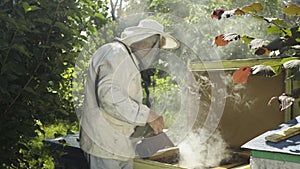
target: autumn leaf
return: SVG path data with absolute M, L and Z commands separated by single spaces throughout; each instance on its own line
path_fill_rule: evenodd
M 282 8 L 282 12 L 284 12 L 286 14 L 290 15 L 294 16 L 292 15 L 299 16 L 300 16 L 300 6 L 298 6 L 295 4 L 290 4 Z
M 263 7 L 261 3 L 253 3 L 253 4 L 246 6 L 242 7 L 241 10 L 245 12 L 249 12 L 256 13 L 261 12 L 263 9 Z
M 251 75 L 251 67 L 249 66 L 246 66 L 242 67 L 237 70 L 233 73 L 233 79 L 234 83 L 243 83 L 247 82 L 249 75 Z
M 255 52 L 256 55 L 268 55 L 273 51 L 271 51 L 265 47 L 259 47 Z
M 213 11 L 211 15 L 211 18 L 220 19 L 222 18 L 222 14 L 226 11 L 223 9 L 217 9 Z
M 269 64 L 271 65 L 265 64 L 261 64 L 263 65 L 255 65 L 251 67 L 249 66 L 244 66 L 240 68 L 233 73 L 233 79 L 234 83 L 243 83 L 247 82 L 249 76 L 252 75 L 268 77 L 272 77 L 273 76 L 278 75 L 278 71 L 276 66 L 278 66 L 279 65 L 275 65 Z M 280 64 L 279 66 L 281 66 Z
M 230 10 L 220 9 L 216 9 L 212 12 L 211 17 L 211 18 L 216 19 L 228 18 L 234 15 L 245 15 L 245 14 L 250 12 L 251 13 L 257 13 L 262 11 L 263 9 L 263 5 L 262 7 L 261 3 L 253 3 L 253 4 L 239 8 Z
M 224 39 L 224 35 L 222 34 L 220 35 L 215 37 L 214 44 L 217 46 L 226 46 L 229 42 L 230 41 L 225 41 Z
M 234 40 L 236 40 L 240 39 L 240 35 L 233 33 L 229 33 L 225 34 L 222 34 L 215 37 L 214 44 L 217 46 L 225 46 L 230 42 Z
M 220 20 L 222 18 L 228 18 L 234 15 L 243 15 L 247 14 L 243 11 L 239 9 L 227 10 L 221 9 L 217 9 L 213 11 L 211 15 L 211 18 L 219 19 Z

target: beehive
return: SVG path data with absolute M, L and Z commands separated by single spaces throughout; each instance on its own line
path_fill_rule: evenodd
M 299 135 L 300 129 L 300 115 L 294 119 L 288 122 L 289 123 L 284 123 L 280 125 L 274 130 L 268 131 L 248 142 L 241 147 L 251 149 L 251 160 L 250 162 L 252 169 L 268 168 L 277 169 L 293 169 L 300 168 L 300 133 Z

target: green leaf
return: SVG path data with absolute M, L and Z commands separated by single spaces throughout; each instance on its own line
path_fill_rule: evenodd
M 261 12 L 263 9 L 263 7 L 261 3 L 253 3 L 253 4 L 246 6 L 242 7 L 242 9 L 241 10 L 245 12 L 249 12 L 256 13 Z
M 280 64 L 284 64 L 286 62 L 292 60 L 296 60 L 300 58 L 287 57 L 289 58 L 283 58 L 280 62 Z
M 1 75 L 6 73 L 9 69 L 9 65 L 7 64 L 3 64 L 1 67 L 0 75 L 1 73 Z
M 272 26 L 268 26 L 266 29 L 269 35 L 270 34 L 278 34 L 285 33 L 285 31 L 284 31 L 280 28 L 274 25 L 270 25 Z
M 295 26 L 297 27 L 290 28 L 292 35 L 293 38 L 300 38 L 300 35 L 299 26 Z
M 9 94 L 7 91 L 8 86 L 8 82 L 6 78 L 1 77 L 0 91 L 2 94 L 7 93 L 5 94 Z
M 27 56 L 30 56 L 29 52 L 27 51 L 25 46 L 23 45 L 18 44 L 14 44 L 12 47 L 12 49 L 14 49 Z
M 13 17 L 8 17 L 7 14 L 0 14 L 0 19 L 4 21 L 8 24 L 11 24 L 17 27 L 18 26 L 18 22 L 17 24 L 16 19 L 11 18 Z
M 242 41 L 247 44 L 250 44 L 251 41 L 255 39 L 255 38 L 245 35 L 244 34 L 241 38 Z
M 29 5 L 28 2 L 23 2 L 22 5 L 25 12 L 25 13 L 29 13 L 28 12 L 37 10 L 42 9 L 40 7 L 33 5 Z
M 95 13 L 94 16 L 99 19 L 104 20 L 105 20 L 105 18 L 102 14 L 98 13 Z
M 24 69 L 23 65 L 18 65 L 14 64 L 16 65 L 11 66 L 11 71 L 15 73 L 17 75 L 24 75 L 26 72 L 25 67 Z
M 251 16 L 257 19 L 264 20 L 264 17 L 259 15 L 254 14 Z
M 52 24 L 52 20 L 47 18 L 36 18 L 38 19 L 34 19 L 34 21 L 47 24 L 50 25 Z
M 253 16 L 254 18 L 266 21 L 269 23 L 272 23 L 276 25 L 284 25 L 285 23 L 286 22 L 282 19 L 276 18 L 272 18 L 264 17 L 260 15 L 254 14 L 252 14 L 252 18 Z
M 262 64 L 264 65 L 271 66 L 275 73 L 274 77 L 275 76 L 276 76 L 280 74 L 282 70 L 282 63 L 280 62 L 266 62 Z
M 34 89 L 30 87 L 26 87 L 25 89 L 24 87 L 24 90 L 32 94 L 37 94 L 35 90 Z
M 270 23 L 272 23 L 276 25 L 281 25 L 285 24 L 285 21 L 283 19 L 273 18 L 265 18 L 263 19 Z
M 291 29 L 284 29 L 285 34 L 288 36 L 292 37 L 292 33 Z
M 70 32 L 70 31 L 66 25 L 67 24 L 65 24 L 61 22 L 55 22 L 54 26 L 58 27 L 63 33 L 65 33 L 69 34 Z
M 300 6 L 298 6 L 295 4 L 290 4 L 282 8 L 282 12 L 283 12 L 288 15 L 292 15 L 293 17 L 293 15 L 298 16 L 300 16 Z

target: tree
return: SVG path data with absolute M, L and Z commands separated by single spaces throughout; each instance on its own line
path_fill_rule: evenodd
M 59 119 L 70 121 L 77 121 L 72 102 L 72 97 L 70 96 L 71 86 L 71 76 L 76 58 L 88 35 L 95 33 L 99 27 L 108 21 L 107 14 L 107 5 L 105 1 L 96 1 L 84 0 L 75 2 L 70 0 L 5 0 L 0 2 L 0 61 L 0 76 L 1 80 L 0 89 L 1 94 L 0 101 L 0 121 L 1 127 L 0 131 L 2 135 L 0 142 L 1 146 L 0 157 L 1 167 L 23 168 L 20 164 L 27 168 L 42 168 L 43 162 L 37 166 L 31 166 L 23 157 L 23 151 L 31 151 L 27 144 L 30 139 L 37 135 L 38 131 L 44 133 L 41 127 L 42 124 L 50 124 Z M 35 158 L 33 153 L 32 158 Z

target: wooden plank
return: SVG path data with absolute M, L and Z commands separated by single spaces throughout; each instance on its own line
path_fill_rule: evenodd
M 190 63 L 189 65 L 189 69 L 192 71 L 202 71 L 206 70 L 223 69 L 236 69 L 243 66 L 252 66 L 266 63 L 267 62 L 277 62 L 281 61 L 281 58 L 267 58 L 265 59 L 239 59 L 233 60 L 215 61 L 208 62 L 194 63 Z
M 237 162 L 235 163 L 229 164 L 216 167 L 210 169 L 230 169 L 235 167 L 240 166 L 246 163 L 241 162 Z
M 152 156 L 150 158 L 149 156 L 149 160 L 161 162 L 165 163 L 174 164 L 172 163 L 177 163 L 179 159 L 179 148 L 177 147 L 170 147 L 172 148 L 168 148 L 160 150 Z
M 246 164 L 246 165 L 239 166 L 232 169 L 251 169 L 250 166 L 250 164 Z
M 174 145 L 167 135 L 164 133 L 160 133 L 162 134 L 157 135 L 154 137 L 149 137 L 145 139 L 142 139 L 141 143 L 137 144 L 136 149 L 137 154 L 142 158 L 147 158 L 153 155 L 158 151 L 165 148 L 166 147 L 174 147 Z
M 251 152 L 249 151 L 251 150 L 242 150 L 240 151 L 233 151 L 232 154 L 232 159 L 228 161 L 227 160 L 227 164 L 222 165 L 212 168 L 213 169 L 232 169 L 238 167 L 244 166 L 248 164 L 249 164 L 249 160 Z
M 268 141 L 274 142 L 278 142 L 288 138 L 294 136 L 298 134 L 300 134 L 300 124 L 296 124 L 296 125 L 289 127 L 283 130 L 277 132 L 273 134 L 267 136 L 264 138 Z
M 138 159 L 134 159 L 134 169 L 185 169 L 187 168 L 180 167 L 173 165 L 168 164 L 154 161 L 148 160 Z
M 251 155 L 251 151 L 247 149 L 243 150 L 234 152 L 232 153 L 237 156 L 245 159 L 249 159 Z

